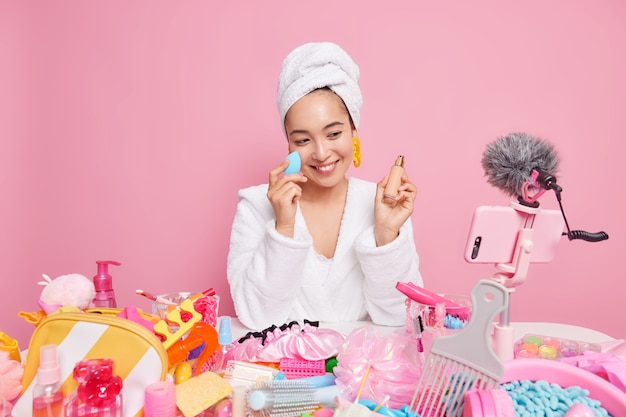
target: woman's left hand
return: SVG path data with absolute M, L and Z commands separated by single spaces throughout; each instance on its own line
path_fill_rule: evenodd
M 382 246 L 394 240 L 399 234 L 400 229 L 414 211 L 414 204 L 417 194 L 417 187 L 409 181 L 408 177 L 405 172 L 401 178 L 401 184 L 398 190 L 398 194 L 395 200 L 395 204 L 389 204 L 383 201 L 383 196 L 385 187 L 388 181 L 388 176 L 385 176 L 377 185 L 374 209 L 374 229 L 377 246 Z

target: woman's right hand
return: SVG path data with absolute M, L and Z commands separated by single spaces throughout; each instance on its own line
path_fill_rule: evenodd
M 284 174 L 283 172 L 289 164 L 289 160 L 285 159 L 281 164 L 270 171 L 269 176 L 269 183 L 267 196 L 273 208 L 276 218 L 276 230 L 281 234 L 288 237 L 294 237 L 295 218 L 297 209 L 297 202 L 302 193 L 302 189 L 298 183 L 302 183 L 307 181 L 306 177 L 300 173 L 294 174 Z

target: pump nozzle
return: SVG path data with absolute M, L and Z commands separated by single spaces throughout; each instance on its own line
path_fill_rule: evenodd
M 109 261 L 96 261 L 97 265 L 97 274 L 93 277 L 93 281 L 96 293 L 93 303 L 96 307 L 116 307 L 116 303 L 115 296 L 113 291 L 112 278 L 108 271 L 108 265 L 121 266 L 120 262 L 108 260 Z
M 119 266 L 122 264 L 116 261 L 115 261 L 96 261 L 98 266 L 97 275 L 93 278 L 96 291 L 107 291 L 112 289 L 112 276 L 108 272 L 108 264 Z

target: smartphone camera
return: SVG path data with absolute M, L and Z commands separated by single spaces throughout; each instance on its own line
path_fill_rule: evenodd
M 471 257 L 473 260 L 477 258 L 480 248 L 481 240 L 482 242 L 482 238 L 483 237 L 479 236 L 475 238 L 472 250 Z

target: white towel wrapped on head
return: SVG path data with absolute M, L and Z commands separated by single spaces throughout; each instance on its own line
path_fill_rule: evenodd
M 362 103 L 362 96 L 358 85 L 359 73 L 359 68 L 347 53 L 339 46 L 330 42 L 306 43 L 293 50 L 285 59 L 283 63 L 278 85 L 277 104 L 283 127 L 286 113 L 295 102 L 310 92 L 319 88 L 328 87 L 341 97 L 347 108 L 355 127 L 358 128 L 360 119 L 360 110 Z

